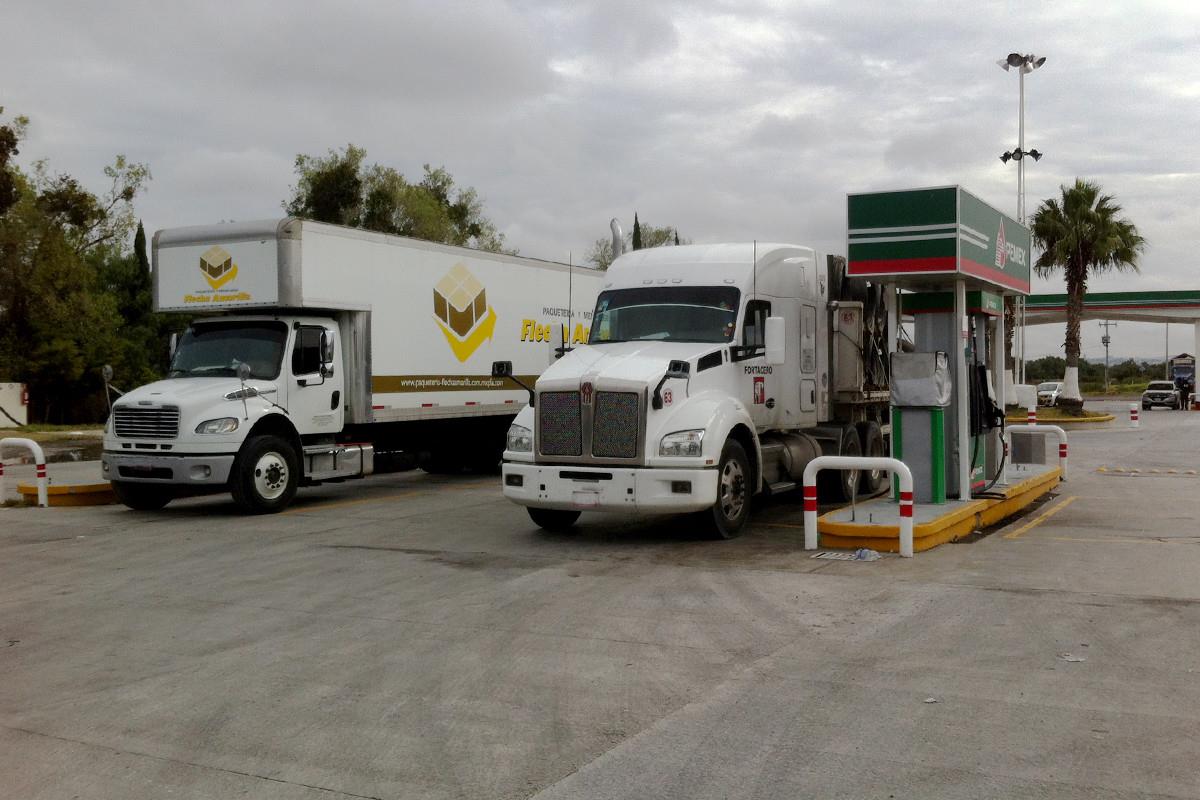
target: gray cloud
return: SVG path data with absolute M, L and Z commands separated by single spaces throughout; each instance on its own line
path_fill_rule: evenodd
M 7 43 L 0 56 L 4 106 L 34 120 L 22 158 L 50 157 L 54 166 L 100 188 L 100 167 L 118 151 L 150 163 L 156 179 L 139 207 L 149 227 L 274 215 L 291 185 L 293 157 L 356 142 L 374 159 L 415 175 L 425 161 L 445 165 L 459 181 L 476 187 L 512 245 L 535 257 L 578 258 L 614 216 L 676 226 L 695 241 L 750 238 L 800 241 L 830 250 L 844 251 L 846 192 L 958 182 L 1004 210 L 1015 209 L 1015 168 L 996 157 L 1016 144 L 1017 78 L 994 65 L 1010 48 L 1045 53 L 1047 66 L 1027 78 L 1027 144 L 1048 154 L 1026 170 L 1029 209 L 1078 175 L 1101 181 L 1151 241 L 1138 283 L 1152 289 L 1197 286 L 1191 243 L 1200 238 L 1200 153 L 1192 141 L 1200 123 L 1200 85 L 1194 68 L 1200 17 L 1182 3 L 1042 4 L 1018 9 L 1004 3 L 908 3 L 886 9 L 871 3 L 679 2 L 381 2 L 361 4 L 210 3 L 185 6 L 127 0 L 104 4 L 18 0 L 6 8 Z M 1158 353 L 1162 331 L 1130 325 L 1119 333 L 1148 354 Z M 1057 353 L 1062 330 L 1038 330 L 1030 336 L 1032 349 Z M 1094 288 L 1129 288 L 1130 279 L 1100 277 Z M 1037 280 L 1035 291 L 1061 290 L 1061 282 Z

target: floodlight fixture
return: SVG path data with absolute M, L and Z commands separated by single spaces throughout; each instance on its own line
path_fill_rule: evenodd
M 1036 161 L 1040 161 L 1044 154 L 1035 149 L 1031 150 L 1026 153 Z

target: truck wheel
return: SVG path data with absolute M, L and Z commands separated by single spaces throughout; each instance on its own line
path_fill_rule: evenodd
M 819 474 L 820 481 L 823 495 L 836 502 L 850 502 L 856 495 L 860 479 L 860 470 L 826 470 Z M 843 430 L 841 443 L 838 455 L 847 456 L 858 456 L 862 453 L 857 432 L 853 427 L 848 427 Z
M 751 494 L 751 474 L 748 458 L 742 444 L 730 438 L 724 445 L 718 468 L 718 495 L 708 519 L 711 534 L 716 538 L 731 539 L 740 535 L 749 515 Z
M 168 487 L 151 484 L 144 484 L 121 481 L 112 481 L 112 488 L 118 500 L 129 508 L 135 510 L 153 511 L 164 508 L 174 497 L 172 490 Z
M 561 510 L 527 507 L 528 513 L 532 521 L 542 529 L 552 532 L 565 532 L 572 528 L 582 512 L 577 511 Z
M 875 421 L 856 423 L 856 429 L 860 443 L 862 453 L 868 457 L 887 457 L 888 453 L 880 427 Z M 880 469 L 862 471 L 860 479 L 860 490 L 863 495 L 873 495 L 883 490 L 886 484 L 888 471 Z
M 257 514 L 278 512 L 289 505 L 297 490 L 300 477 L 300 464 L 294 449 L 286 439 L 272 434 L 253 437 L 245 446 L 236 461 L 231 478 L 231 492 L 234 499 L 245 511 Z

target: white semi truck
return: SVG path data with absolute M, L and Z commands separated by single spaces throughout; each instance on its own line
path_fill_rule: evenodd
M 160 230 L 152 240 L 155 310 L 199 314 L 178 340 L 166 379 L 127 392 L 115 402 L 104 436 L 102 468 L 122 502 L 135 509 L 159 509 L 178 496 L 228 490 L 248 512 L 275 512 L 288 505 L 300 485 L 371 474 L 376 449 L 424 454 L 424 466 L 432 472 L 498 464 L 509 423 L 527 396 L 512 379 L 493 379 L 488 364 L 499 358 L 516 364 L 516 381 L 531 382 L 567 348 L 587 340 L 601 273 L 562 264 L 442 245 L 291 218 Z
M 888 454 L 888 362 L 889 316 L 883 286 L 844 279 L 844 260 L 795 245 L 748 243 L 655 248 L 622 255 L 609 268 L 593 314 L 589 340 L 544 371 L 509 431 L 502 472 L 504 495 L 525 507 L 536 524 L 551 530 L 571 527 L 583 510 L 657 514 L 699 512 L 703 523 L 721 537 L 737 536 L 746 522 L 752 495 L 795 489 L 808 462 L 820 454 Z M 885 485 L 886 473 L 829 472 L 825 491 L 844 501 L 859 491 L 878 492 Z M 512 375 L 512 364 L 493 364 L 495 376 Z

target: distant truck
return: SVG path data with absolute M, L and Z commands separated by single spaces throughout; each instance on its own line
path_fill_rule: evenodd
M 133 509 L 158 509 L 178 496 L 227 490 L 247 512 L 276 512 L 289 505 L 299 486 L 371 474 L 377 449 L 424 454 L 424 467 L 433 472 L 498 465 L 509 424 L 527 396 L 512 379 L 493 379 L 488 365 L 500 357 L 515 364 L 516 379 L 530 383 L 572 343 L 586 342 L 601 273 L 564 264 L 448 246 L 291 218 L 162 230 L 152 240 L 155 310 L 198 314 L 174 347 L 167 379 L 131 390 L 115 403 L 104 434 L 102 468 L 120 500 Z
M 703 524 L 719 537 L 738 536 L 747 520 L 753 495 L 795 490 L 807 465 L 820 454 L 887 456 L 889 394 L 887 319 L 882 287 L 842 280 L 845 260 L 796 245 L 747 243 L 666 247 L 635 251 L 613 261 L 597 300 L 588 342 L 548 368 L 531 392 L 532 404 L 520 410 L 509 432 L 503 472 L 504 496 L 525 507 L 535 524 L 550 530 L 569 528 L 585 509 L 647 515 L 698 511 Z M 837 500 L 882 490 L 886 472 L 829 471 L 827 488 Z M 493 375 L 511 375 L 512 365 L 497 363 Z

